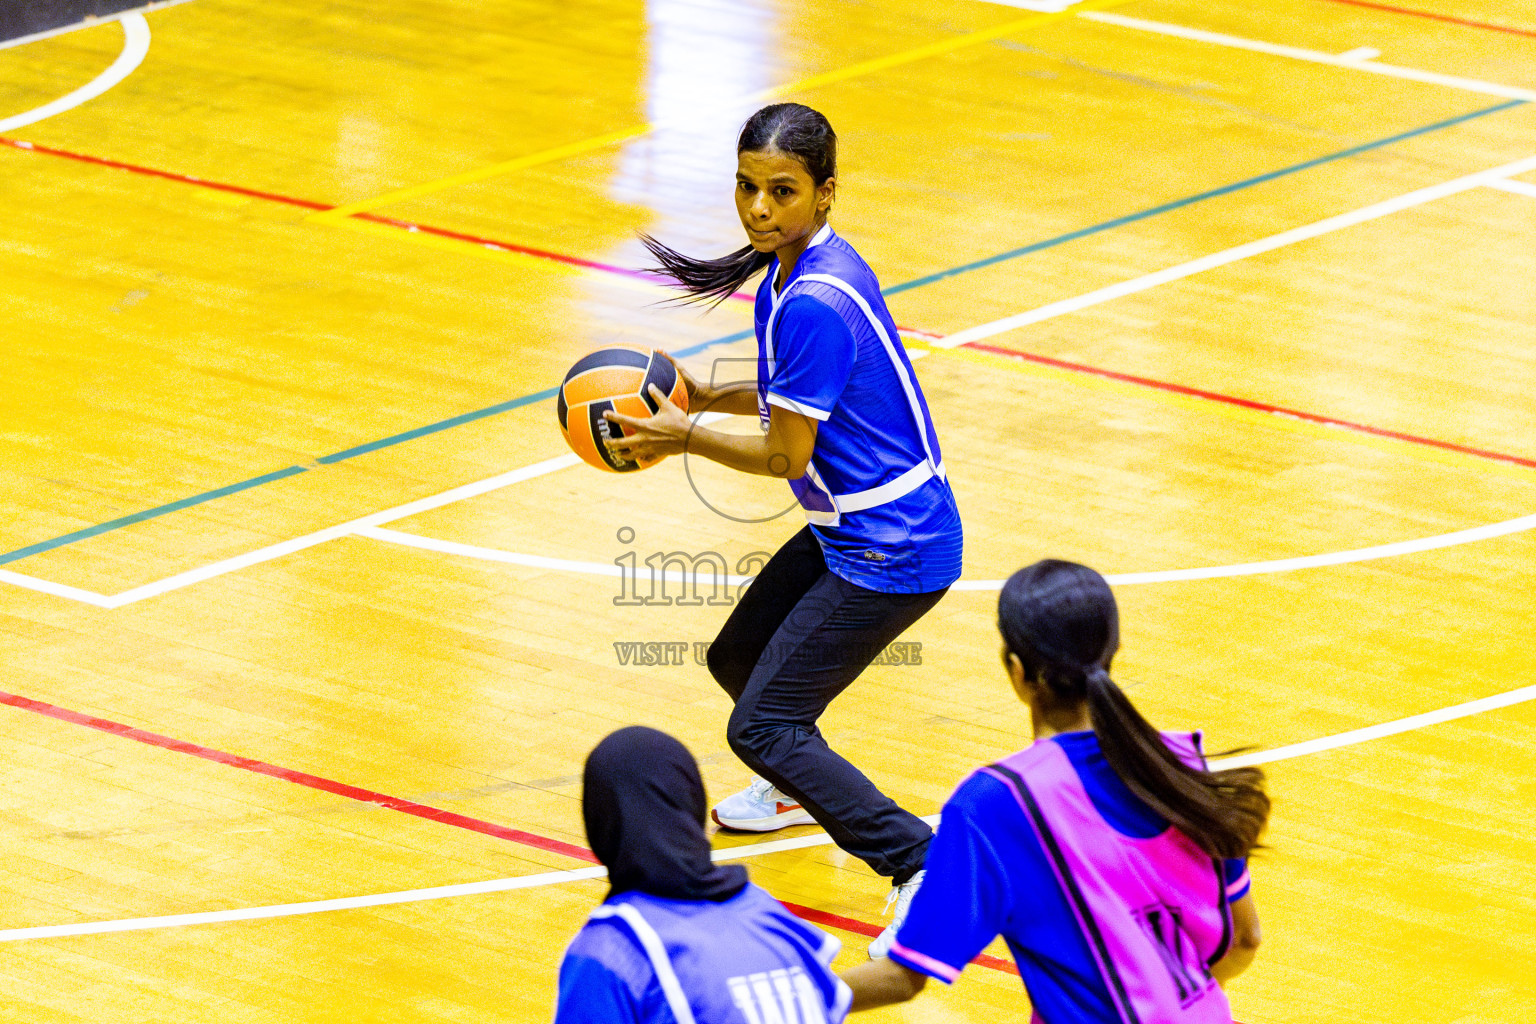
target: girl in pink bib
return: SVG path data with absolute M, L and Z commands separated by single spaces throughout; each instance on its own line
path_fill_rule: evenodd
M 931 976 L 948 983 L 1000 933 L 1014 955 L 1038 1021 L 1056 1024 L 1229 1024 L 1233 1020 L 1221 985 L 1251 963 L 1260 936 L 1245 864 L 1267 820 L 1269 805 L 1259 769 L 1208 770 L 1197 734 L 1160 734 L 1140 715 L 1108 675 L 1119 635 L 1116 603 L 1104 578 L 1085 566 L 1046 560 L 1016 572 L 1003 588 L 998 610 L 1005 668 L 1020 699 L 1031 709 L 1034 745 L 972 773 L 946 805 L 924 880 L 888 956 L 844 973 L 858 1010 L 911 999 Z

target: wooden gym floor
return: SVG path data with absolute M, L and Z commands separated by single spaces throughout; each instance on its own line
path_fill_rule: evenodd
M 147 16 L 124 21 L 0 49 L 0 430 L 0 701 L 0 1019 L 22 1021 L 534 1021 L 548 1018 L 562 948 L 605 889 L 584 870 L 578 776 L 589 747 L 621 723 L 651 723 L 690 744 L 716 797 L 747 780 L 722 741 L 727 702 L 691 653 L 725 618 L 724 604 L 619 605 L 615 561 L 715 551 L 733 574 L 798 528 L 777 487 L 675 459 L 638 477 L 573 468 L 555 426 L 549 390 L 576 356 L 613 338 L 665 346 L 705 374 L 738 375 L 751 352 L 745 303 L 678 310 L 638 277 L 637 229 L 703 254 L 740 245 L 729 198 L 734 128 L 762 101 L 792 97 L 825 110 L 843 140 L 836 224 L 880 272 L 930 398 L 967 528 L 966 581 L 910 632 L 922 663 L 873 667 L 825 719 L 834 743 L 910 809 L 932 815 L 966 771 L 1026 743 L 1028 726 L 996 666 L 995 581 L 1040 556 L 1072 557 L 1116 575 L 1126 634 L 1117 674 L 1158 724 L 1208 729 L 1211 748 L 1257 747 L 1277 801 L 1268 847 L 1253 868 L 1266 945 L 1231 997 L 1247 1024 L 1524 1021 L 1536 1014 L 1535 783 L 1532 623 L 1536 516 L 1536 5 L 1528 0 L 1097 0 L 1076 4 L 825 0 L 327 3 L 195 0 Z M 806 829 L 742 840 L 755 880 L 842 936 L 850 964 L 879 924 L 885 884 Z M 873 1021 L 1023 1020 L 1019 982 L 995 959 Z M 632 642 L 683 644 L 678 665 L 623 663 Z M 95 80 L 112 87 L 43 119 L 25 116 Z

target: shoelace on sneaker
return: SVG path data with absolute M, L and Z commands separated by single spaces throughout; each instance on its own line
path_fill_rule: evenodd
M 898 886 L 893 886 L 887 897 L 885 905 L 882 911 L 882 917 L 890 915 L 893 904 L 896 908 L 895 916 L 898 923 L 902 920 L 909 905 L 922 881 L 925 872 L 919 871 L 911 880 Z
M 748 788 L 748 794 L 752 800 L 764 803 L 771 802 L 773 794 L 777 792 L 773 784 L 769 781 L 756 776 Z

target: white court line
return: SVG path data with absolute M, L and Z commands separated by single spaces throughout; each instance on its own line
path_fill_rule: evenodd
M 0 942 L 179 927 L 190 925 L 266 919 L 425 901 L 534 887 L 607 876 L 605 867 L 588 868 L 388 893 L 259 907 L 56 926 L 25 928 L 0 932 Z
M 947 349 L 1088 308 L 1284 247 L 1409 209 L 1446 197 L 1483 186 L 1497 187 L 1500 180 L 1536 169 L 1536 155 L 1511 163 L 1424 188 L 1356 210 L 1235 247 L 1182 264 L 955 333 L 933 344 Z
M 190 2 L 192 0 L 157 0 L 140 7 L 28 35 L 0 41 L 0 51 L 102 25 L 136 16 L 142 18 L 144 14 Z
M 1485 183 L 1489 187 L 1529 197 L 1536 198 L 1536 184 L 1513 180 L 1498 180 Z
M 607 871 L 601 867 L 586 868 L 388 893 L 251 908 L 0 930 L 0 943 L 275 918 L 410 903 L 561 884 L 604 877 Z M 1213 770 L 1277 762 L 1399 734 L 1498 709 L 1536 700 L 1536 685 L 1526 687 L 1409 717 L 1275 749 L 1211 761 Z M 830 835 L 822 833 L 795 838 L 713 851 L 716 862 L 747 859 L 785 851 L 833 845 Z M 938 815 L 923 818 L 931 825 L 939 825 Z
M 291 554 L 333 540 L 352 535 L 363 529 L 381 525 L 503 488 L 577 464 L 580 458 L 570 454 L 543 461 L 370 515 L 191 570 L 111 596 L 103 595 L 0 570 L 0 581 L 110 609 L 114 609 Z
M 620 577 L 624 572 L 619 565 L 570 560 L 523 554 L 465 544 L 391 530 L 372 527 L 355 530 L 356 535 L 399 545 L 488 561 L 587 574 Z M 663 579 L 669 582 L 695 583 L 701 580 L 700 573 L 668 571 L 653 573 L 648 567 L 643 571 L 645 580 Z M 714 586 L 741 586 L 750 583 L 754 577 L 722 574 Z
M 111 598 L 112 607 L 119 607 L 185 587 L 202 581 L 269 561 L 333 540 L 349 536 L 363 529 L 382 525 L 510 486 L 575 465 L 580 461 L 576 455 L 570 454 L 546 460 L 486 479 L 312 533 L 303 537 L 269 546 L 130 590 Z
M 1194 41 L 1340 67 L 1391 77 L 1506 98 L 1536 101 L 1536 90 L 1511 86 L 1377 62 L 1359 55 L 1359 51 L 1335 54 L 1254 40 L 1172 24 L 1129 17 L 1108 12 L 1086 11 L 1076 16 L 1092 21 Z
M 1393 721 L 1287 746 L 1218 760 L 1211 763 L 1216 768 L 1233 768 L 1260 764 L 1303 756 L 1403 733 L 1496 709 L 1504 708 L 1536 699 L 1536 684 L 1499 694 Z
M 1499 187 L 1504 180 L 1536 169 L 1535 156 L 1426 188 L 1170 268 L 978 326 L 932 341 L 936 347 L 954 347 L 1086 308 L 1299 242 L 1482 186 Z M 193 570 L 113 596 L 100 595 L 14 573 L 0 573 L 0 582 L 113 609 L 245 568 L 372 527 L 382 526 L 392 521 L 575 464 L 578 460 L 574 454 L 557 458 L 347 523 Z M 700 422 L 710 422 L 720 414 L 706 414 Z
M 0 569 L 0 582 L 89 604 L 106 609 L 115 609 L 233 572 L 238 571 L 372 528 L 507 487 L 578 464 L 580 460 L 575 454 L 567 454 L 527 466 L 318 531 L 213 563 L 114 595 L 104 595 Z M 705 413 L 697 418 L 698 423 L 712 423 L 726 417 L 720 413 Z
M 1259 575 L 1362 562 L 1458 546 L 1536 529 L 1536 513 L 1511 520 L 1428 537 L 1351 550 L 1233 565 L 1106 575 L 1109 584 L 1122 586 Z M 622 571 L 618 565 L 551 558 L 470 545 L 391 530 L 359 529 L 357 535 L 395 544 L 475 559 L 594 575 L 621 577 Z M 958 581 L 950 588 L 955 591 L 999 591 L 1005 581 L 1001 579 Z M 698 579 L 697 573 L 666 572 L 660 575 L 670 582 L 689 582 Z M 752 577 L 730 576 L 722 580 L 734 586 L 750 582 Z M 648 569 L 643 571 L 644 580 L 653 578 Z
M 1131 585 L 1257 575 L 1361 562 L 1456 546 L 1536 529 L 1536 513 L 1507 521 L 1436 536 L 1332 553 L 1226 566 L 1119 574 L 1105 577 L 1113 585 Z M 1001 589 L 1004 580 L 959 581 L 951 589 L 996 591 Z
M 124 34 L 124 46 L 116 60 L 92 82 L 56 100 L 30 111 L 0 120 L 0 134 L 28 126 L 75 108 L 105 93 L 130 75 L 141 65 L 149 50 L 150 34 L 148 23 L 140 13 L 131 12 L 121 17 L 120 21 Z
M 114 598 L 89 591 L 32 577 L 6 570 L 0 570 L 0 582 L 6 583 L 22 588 L 52 595 L 102 608 L 115 608 Z
M 480 481 L 460 486 L 438 494 L 375 513 L 292 540 L 279 543 L 132 589 L 102 600 L 109 602 L 101 607 L 117 608 L 288 555 L 296 552 L 457 502 L 482 495 L 577 465 L 581 460 L 573 453 L 549 459 Z M 698 417 L 697 422 L 708 423 L 724 418 L 724 413 L 706 413 Z

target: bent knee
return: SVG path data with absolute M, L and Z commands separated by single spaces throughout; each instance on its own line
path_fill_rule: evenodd
M 726 738 L 730 749 L 740 758 L 745 760 L 754 755 L 761 744 L 760 730 L 744 715 L 733 713 L 727 723 Z
M 772 756 L 772 752 L 784 736 L 792 727 L 784 724 L 755 720 L 750 711 L 738 705 L 728 721 L 726 739 L 733 752 L 744 761 L 755 766 Z

